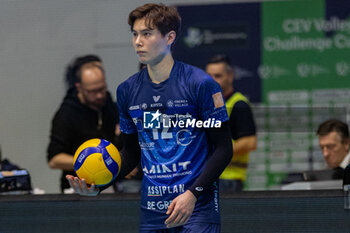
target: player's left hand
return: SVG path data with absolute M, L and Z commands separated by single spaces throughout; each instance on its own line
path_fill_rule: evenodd
M 80 179 L 71 175 L 66 175 L 66 179 L 67 179 L 70 185 L 74 190 L 77 193 L 84 196 L 96 196 L 99 194 L 99 190 L 94 184 L 90 185 L 87 184 L 85 179 Z
M 187 190 L 187 191 L 175 198 L 170 204 L 166 213 L 168 215 L 170 215 L 165 221 L 167 228 L 177 227 L 178 226 L 186 224 L 189 219 L 191 216 L 196 203 L 197 199 L 193 194 L 191 191 Z

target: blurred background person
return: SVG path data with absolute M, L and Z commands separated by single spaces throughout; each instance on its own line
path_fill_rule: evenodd
M 76 84 L 78 81 L 78 73 L 81 67 L 86 64 L 94 64 L 99 66 L 103 68 L 102 59 L 98 56 L 93 54 L 90 54 L 78 57 L 77 57 L 67 66 L 65 74 L 65 78 L 64 80 L 69 90 L 71 88 L 76 88 Z
M 350 163 L 350 142 L 349 129 L 347 124 L 339 120 L 335 119 L 330 119 L 320 124 L 317 130 L 319 145 L 325 160 L 329 168 L 333 169 L 332 179 L 342 179 L 345 167 Z
M 63 100 L 52 121 L 50 136 L 50 140 L 47 151 L 47 158 L 49 167 L 53 169 L 61 169 L 62 171 L 60 188 L 62 192 L 67 192 L 70 187 L 68 181 L 64 178 L 68 174 L 75 175 L 73 167 L 73 157 L 76 150 L 82 143 L 89 139 L 96 138 L 106 139 L 112 143 L 120 150 L 121 148 L 121 141 L 118 136 L 118 130 L 119 117 L 116 105 L 107 89 L 105 74 L 101 59 L 95 55 L 87 55 L 76 58 L 67 68 L 66 78 L 69 88 Z
M 249 159 L 249 152 L 256 150 L 257 145 L 256 128 L 249 100 L 239 92 L 234 91 L 233 80 L 234 82 L 234 70 L 227 55 L 223 54 L 218 54 L 210 59 L 206 66 L 206 72 L 216 80 L 220 85 L 222 89 L 228 113 L 231 132 L 233 143 L 233 157 L 230 163 L 220 177 L 220 191 L 224 192 L 237 191 L 242 191 L 243 189 L 247 171 Z

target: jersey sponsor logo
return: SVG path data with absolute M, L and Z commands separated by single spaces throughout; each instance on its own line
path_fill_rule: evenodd
M 149 150 L 154 149 L 155 145 L 155 142 L 147 142 L 149 143 L 145 142 L 141 142 L 143 143 L 140 143 L 140 148 L 143 150 Z
M 158 102 L 160 98 L 160 96 L 153 96 L 153 98 L 154 102 Z
M 175 107 L 182 107 L 190 105 L 188 104 L 188 100 L 183 99 L 181 100 L 175 100 L 174 103 Z
M 214 102 L 215 108 L 219 108 L 224 106 L 224 102 L 223 97 L 221 93 L 222 92 L 218 92 L 212 95 L 212 97 Z
M 214 182 L 215 189 L 214 192 L 214 208 L 215 212 L 219 213 L 219 198 L 218 187 L 217 182 Z
M 139 110 L 140 109 L 140 105 L 133 105 L 135 106 L 130 106 L 129 108 L 130 112 L 132 110 Z
M 143 170 L 144 172 L 144 174 L 164 174 L 175 173 L 179 170 L 185 171 L 188 170 L 188 165 L 191 164 L 191 161 L 186 161 L 182 162 L 175 163 L 169 164 L 162 164 L 152 165 L 149 167 L 144 166 Z
M 150 104 L 150 107 L 154 108 L 155 107 L 161 107 L 164 105 L 161 103 L 154 103 Z
M 170 205 L 172 201 L 157 201 L 159 202 L 151 201 L 147 201 L 147 209 L 152 210 L 164 210 L 168 209 L 169 204 Z
M 167 107 L 171 108 L 172 106 L 173 108 L 174 104 L 173 100 L 168 100 L 167 103 Z
M 190 130 L 186 129 L 182 129 L 176 133 L 176 141 L 178 145 L 185 146 L 189 145 L 193 140 L 196 136 L 192 136 L 192 132 Z
M 175 184 L 177 185 L 169 186 L 148 186 L 148 194 L 146 195 L 153 197 L 161 197 L 164 195 L 178 193 L 184 193 L 185 191 L 185 185 L 183 184 Z

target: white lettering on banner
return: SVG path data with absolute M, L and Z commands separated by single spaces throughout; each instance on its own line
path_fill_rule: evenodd
M 283 30 L 287 33 L 299 33 L 310 32 L 312 25 L 312 20 L 310 19 L 287 19 L 283 21 L 282 26 Z
M 341 19 L 333 15 L 330 19 L 318 18 L 288 18 L 281 22 L 281 29 L 291 37 L 268 36 L 264 38 L 263 46 L 266 51 L 273 52 L 283 51 L 314 50 L 321 52 L 332 49 L 341 49 L 350 48 L 350 21 L 346 19 Z M 334 36 L 327 36 L 324 34 L 330 32 L 335 32 Z M 310 34 L 317 31 L 318 35 Z
M 315 29 L 320 32 L 328 32 L 337 31 L 346 32 L 350 32 L 350 22 L 346 20 L 339 19 L 338 17 L 332 17 L 328 20 L 327 20 L 323 18 L 315 19 L 313 20 Z
M 323 52 L 327 50 L 335 48 L 338 49 L 350 48 L 350 37 L 346 35 L 342 34 L 338 34 L 331 38 L 317 37 L 319 38 L 303 38 L 296 36 L 291 37 L 286 39 L 282 39 L 278 37 L 266 37 L 263 43 L 265 51 L 273 52 L 282 51 L 315 50 L 319 52 Z
M 284 51 L 305 50 L 312 50 L 312 49 L 316 50 L 320 52 L 323 52 L 324 50 L 332 48 L 333 43 L 331 39 L 327 38 L 302 38 L 297 36 L 293 36 L 290 38 L 286 39 L 282 39 L 278 37 L 266 37 L 264 40 L 264 49 L 271 52 L 274 51 Z
M 334 39 L 335 46 L 340 49 L 346 48 L 350 48 L 350 38 L 349 38 L 342 34 L 339 34 L 335 36 Z
M 292 33 L 296 34 L 303 33 L 308 33 L 312 31 L 312 30 L 316 30 L 318 32 L 350 32 L 350 21 L 333 16 L 329 19 L 319 18 L 289 18 L 284 20 L 281 25 L 284 32 L 287 33 L 292 34 Z

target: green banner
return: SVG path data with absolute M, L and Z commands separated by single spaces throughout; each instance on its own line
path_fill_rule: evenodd
M 269 93 L 273 91 L 290 90 L 306 90 L 310 91 L 320 89 L 329 89 L 350 87 L 350 21 L 342 19 L 335 15 L 328 18 L 325 17 L 325 1 L 314 0 L 312 1 L 302 1 L 268 2 L 262 3 L 262 63 L 258 71 L 263 81 L 263 103 L 270 103 Z

